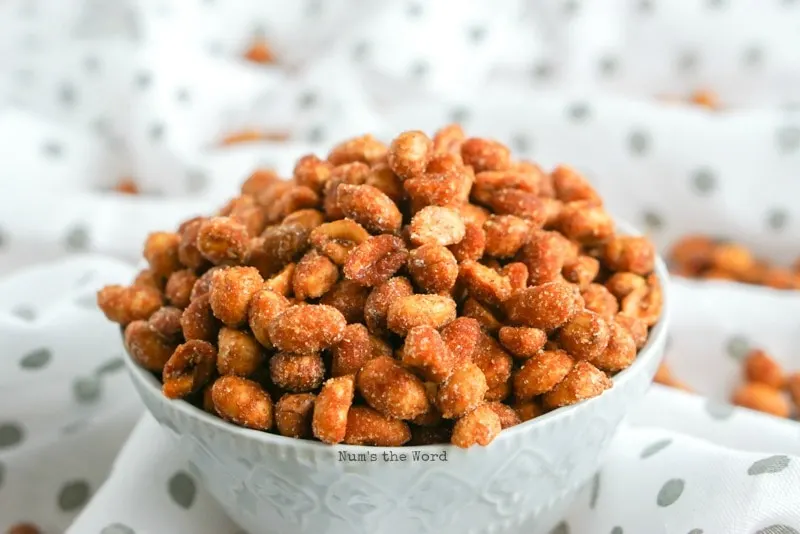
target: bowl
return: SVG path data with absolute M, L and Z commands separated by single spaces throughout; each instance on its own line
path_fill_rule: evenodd
M 613 377 L 614 386 L 598 397 L 551 412 L 502 432 L 489 446 L 463 449 L 450 445 L 386 448 L 326 444 L 290 438 L 234 426 L 185 402 L 165 399 L 156 378 L 126 358 L 129 373 L 148 410 L 173 437 L 188 459 L 190 468 L 234 522 L 252 534 L 480 534 L 520 533 L 535 534 L 547 532 L 560 520 L 576 494 L 598 470 L 614 434 L 629 408 L 638 404 L 650 384 L 664 351 L 669 310 L 665 297 L 663 314 L 632 366 Z M 657 259 L 656 272 L 664 287 L 668 278 L 663 263 Z

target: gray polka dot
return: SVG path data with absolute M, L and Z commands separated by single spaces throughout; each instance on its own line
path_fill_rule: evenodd
M 134 81 L 136 87 L 143 90 L 148 88 L 152 82 L 152 76 L 149 72 L 143 71 L 136 74 Z
M 800 534 L 797 530 L 791 527 L 784 524 L 777 524 L 765 528 L 758 531 L 754 534 Z
M 186 88 L 180 88 L 176 93 L 176 99 L 178 102 L 185 103 L 189 102 L 191 98 L 190 95 L 189 90 Z
M 590 500 L 589 505 L 590 509 L 594 509 L 596 507 L 599 496 L 601 481 L 600 473 L 599 472 L 594 475 L 591 483 Z
M 698 57 L 696 52 L 690 50 L 686 50 L 679 55 L 677 59 L 677 67 L 678 71 L 684 73 L 688 73 L 692 72 L 696 69 L 699 62 Z
M 611 534 L 623 534 L 623 530 L 621 527 L 617 526 L 613 527 L 610 533 Z
M 570 16 L 574 16 L 580 9 L 580 3 L 576 0 L 565 0 L 563 4 L 563 11 L 565 15 Z
M 36 319 L 36 313 L 33 307 L 26 305 L 19 305 L 11 310 L 11 314 L 25 321 L 32 321 Z
M 551 77 L 554 73 L 554 68 L 552 64 L 543 61 L 538 63 L 533 67 L 532 72 L 533 77 L 539 81 L 547 79 Z
M 2 488 L 4 480 L 5 480 L 5 473 L 6 471 L 5 466 L 1 461 L 0 464 L 0 489 Z
M 119 523 L 113 523 L 103 528 L 100 532 L 100 534 L 136 534 L 133 529 L 123 524 Z
M 605 77 L 610 77 L 617 73 L 619 66 L 619 61 L 617 57 L 612 55 L 608 55 L 603 57 L 599 60 L 598 67 L 600 74 Z
M 204 171 L 198 169 L 187 171 L 186 180 L 186 187 L 188 192 L 193 193 L 199 193 L 206 189 L 208 185 L 208 177 Z
M 301 94 L 298 100 L 298 104 L 301 109 L 307 110 L 313 108 L 317 104 L 318 100 L 317 94 L 313 92 L 308 91 Z
M 467 34 L 470 41 L 474 43 L 479 43 L 484 40 L 487 34 L 487 29 L 482 26 L 475 26 L 468 29 Z
M 92 73 L 97 72 L 100 68 L 100 64 L 99 59 L 95 56 L 86 56 L 83 61 L 83 66 L 86 72 Z
M 789 457 L 782 455 L 777 455 L 768 457 L 753 463 L 747 471 L 748 475 L 754 476 L 764 474 L 778 473 L 786 469 L 790 462 Z
M 352 56 L 355 61 L 362 61 L 366 59 L 369 54 L 370 48 L 370 44 L 364 41 L 360 41 L 353 46 L 352 52 Z
M 60 142 L 53 140 L 48 140 L 43 146 L 43 150 L 45 155 L 49 158 L 54 159 L 58 158 L 62 156 L 64 151 L 63 146 Z
M 709 399 L 705 404 L 705 409 L 709 416 L 717 420 L 727 420 L 732 416 L 735 410 L 734 406 L 728 404 Z
M 409 2 L 406 8 L 406 13 L 411 17 L 418 17 L 422 15 L 423 9 L 421 4 L 417 2 Z
M 76 101 L 76 91 L 75 86 L 68 82 L 65 82 L 59 89 L 59 100 L 63 106 L 70 107 L 74 105 Z
M 778 129 L 776 133 L 776 140 L 779 152 L 783 154 L 787 154 L 795 152 L 800 146 L 800 127 L 794 126 L 785 126 Z
M 644 14 L 648 14 L 654 12 L 654 4 L 653 0 L 640 0 L 637 5 L 638 12 Z
M 694 189 L 700 193 L 705 194 L 710 193 L 716 186 L 716 179 L 715 174 L 711 169 L 705 168 L 701 168 L 694 171 L 691 175 L 691 183 Z
M 719 9 L 727 7 L 728 3 L 727 0 L 707 0 L 707 4 L 709 8 L 714 9 Z
M 640 130 L 635 130 L 630 135 L 628 141 L 630 150 L 633 154 L 640 155 L 646 154 L 650 149 L 651 142 L 649 134 Z
M 0 249 L 4 247 L 7 241 L 6 236 L 5 238 L 5 233 L 0 228 Z
M 776 208 L 771 210 L 768 214 L 767 219 L 767 223 L 770 228 L 776 231 L 783 230 L 786 226 L 788 222 L 789 218 L 789 213 L 787 210 L 780 208 Z
M 0 424 L 0 450 L 18 445 L 24 439 L 24 433 L 22 427 L 15 423 L 7 423 L 9 422 Z
M 686 534 L 703 534 L 704 531 L 702 529 L 696 528 L 697 529 L 693 529 Z
M 658 213 L 649 210 L 642 213 L 642 221 L 646 229 L 654 231 L 662 229 L 664 226 L 664 222 L 662 217 Z
M 323 141 L 325 137 L 325 132 L 323 126 L 314 126 L 309 132 L 307 136 L 308 141 L 312 143 L 318 143 Z
M 567 111 L 568 117 L 572 120 L 576 122 L 582 122 L 588 119 L 590 115 L 590 110 L 589 106 L 585 103 L 581 102 L 577 102 L 570 105 Z
M 93 376 L 89 377 L 79 377 L 74 380 L 72 386 L 73 394 L 78 403 L 89 404 L 97 401 L 102 393 L 102 382 L 96 377 Z
M 513 136 L 511 140 L 512 147 L 514 151 L 521 153 L 527 153 L 531 151 L 533 143 L 531 139 L 526 134 L 520 133 Z
M 429 65 L 425 60 L 421 60 L 414 62 L 411 66 L 410 73 L 413 79 L 420 79 L 425 77 L 429 70 Z
M 152 141 L 156 142 L 161 140 L 163 138 L 165 130 L 165 126 L 161 123 L 153 123 L 149 128 L 148 135 Z
M 667 447 L 672 443 L 672 439 L 667 438 L 655 442 L 643 449 L 640 456 L 643 460 L 656 454 Z
M 62 511 L 69 512 L 77 510 L 83 507 L 89 499 L 90 493 L 90 488 L 87 482 L 82 480 L 72 481 L 65 484 L 60 491 L 58 497 L 58 506 Z
M 684 490 L 685 484 L 684 480 L 680 479 L 671 479 L 664 484 L 658 494 L 657 499 L 657 504 L 662 507 L 666 507 L 675 503 L 680 497 Z
M 562 521 L 551 530 L 549 534 L 570 534 L 570 528 L 567 522 Z
M 763 58 L 764 54 L 763 49 L 757 45 L 753 45 L 744 50 L 742 57 L 742 62 L 745 67 L 756 67 L 763 63 Z
M 107 374 L 111 374 L 116 372 L 124 368 L 124 360 L 120 357 L 114 357 L 101 365 L 96 369 L 95 373 L 99 375 Z
M 168 483 L 168 490 L 171 497 L 174 502 L 185 509 L 189 509 L 193 504 L 196 494 L 196 487 L 194 481 L 189 474 L 179 471 L 172 476 Z
M 79 225 L 71 228 L 66 235 L 65 242 L 67 249 L 74 251 L 82 251 L 87 249 L 89 245 L 89 235 L 88 230 L 83 226 Z
M 736 335 L 729 339 L 726 344 L 726 351 L 730 357 L 736 360 L 743 360 L 750 350 L 750 343 L 748 339 L 741 335 Z
M 471 117 L 471 113 L 469 109 L 465 106 L 457 106 L 452 108 L 448 114 L 448 119 L 450 122 L 462 124 L 466 123 Z
M 31 370 L 43 368 L 52 360 L 52 351 L 47 348 L 39 348 L 29 352 L 22 357 L 20 361 L 20 366 L 24 369 Z

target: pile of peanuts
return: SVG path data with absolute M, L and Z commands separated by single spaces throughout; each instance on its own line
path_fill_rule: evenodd
M 25 523 L 20 523 L 10 526 L 6 532 L 6 534 L 42 534 L 38 527 L 31 523 Z
M 143 254 L 149 265 L 130 286 L 109 286 L 98 292 L 98 304 L 109 319 L 123 326 L 126 349 L 139 365 L 161 376 L 165 396 L 183 398 L 234 424 L 291 437 L 357 445 L 392 446 L 451 442 L 462 447 L 489 444 L 502 430 L 548 411 L 594 397 L 613 386 L 609 376 L 630 366 L 662 311 L 662 290 L 654 272 L 654 247 L 645 237 L 619 236 L 597 193 L 581 175 L 564 165 L 547 174 L 533 163 L 512 160 L 509 148 L 493 140 L 466 137 L 459 125 L 449 125 L 430 138 L 421 131 L 403 132 L 387 146 L 368 135 L 342 142 L 324 160 L 310 154 L 299 159 L 289 181 L 270 171 L 257 170 L 215 216 L 188 219 L 174 232 L 153 232 L 146 241 Z
M 793 410 L 795 416 L 800 416 L 800 371 L 787 375 L 778 363 L 762 349 L 751 349 L 743 362 L 743 373 L 744 383 L 733 392 L 732 399 L 733 404 L 785 418 L 791 417 Z M 785 393 L 791 398 L 791 404 Z M 791 405 L 794 404 L 794 411 Z
M 274 131 L 264 131 L 257 129 L 245 129 L 231 132 L 223 136 L 220 142 L 220 146 L 229 146 L 257 142 L 283 142 L 289 140 L 290 135 L 286 132 Z
M 657 95 L 658 99 L 664 102 L 675 104 L 696 106 L 711 111 L 721 111 L 723 107 L 718 95 L 713 91 L 708 89 L 700 88 L 688 94 L 667 94 Z
M 784 418 L 795 417 L 800 417 L 800 372 L 787 374 L 775 360 L 762 349 L 755 348 L 750 350 L 743 361 L 742 370 L 744 382 L 733 393 L 731 400 L 733 404 Z M 691 389 L 674 376 L 666 364 L 662 364 L 656 374 L 654 381 L 661 384 L 691 392 Z
M 737 388 L 732 396 L 732 402 L 737 405 L 785 418 L 791 417 L 794 410 L 794 416 L 800 416 L 800 372 L 786 374 L 779 364 L 762 349 L 751 349 L 743 362 L 743 372 L 744 384 Z M 784 392 L 787 393 L 792 402 L 790 403 Z
M 264 38 L 255 38 L 243 54 L 243 58 L 254 63 L 266 65 L 276 63 L 276 58 L 272 50 Z
M 693 392 L 692 388 L 683 382 L 673 374 L 672 370 L 666 362 L 662 362 L 655 373 L 653 381 L 660 384 L 689 392 Z
M 691 94 L 690 101 L 691 103 L 701 107 L 704 107 L 710 110 L 719 110 L 721 106 L 719 100 L 718 95 L 712 91 L 707 89 L 698 89 Z
M 140 190 L 138 185 L 134 179 L 126 177 L 122 178 L 114 185 L 113 190 L 118 193 L 128 195 L 136 195 L 140 194 Z
M 690 278 L 727 280 L 766 286 L 778 289 L 800 289 L 800 258 L 792 268 L 780 267 L 758 259 L 743 245 L 727 241 L 717 240 L 711 237 L 702 235 L 687 235 L 674 244 L 669 255 L 671 271 L 675 274 Z

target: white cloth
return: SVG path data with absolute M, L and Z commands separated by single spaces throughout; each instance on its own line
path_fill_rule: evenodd
M 31 519 L 50 532 L 62 532 L 82 507 L 87 506 L 67 532 L 71 534 L 173 533 L 232 534 L 239 531 L 196 482 L 195 475 L 150 415 L 140 420 L 105 480 L 115 455 L 142 408 L 122 371 L 119 331 L 93 307 L 95 289 L 109 283 L 126 282 L 134 272 L 129 265 L 99 257 L 79 256 L 45 267 L 29 268 L 0 282 L 0 339 L 4 339 L 0 394 L 0 525 Z M 631 413 L 598 477 L 581 493 L 565 522 L 573 532 L 612 532 L 615 526 L 626 532 L 688 532 L 697 527 L 708 533 L 753 533 L 776 524 L 794 528 L 800 523 L 797 490 L 800 480 L 800 425 L 722 404 L 729 376 L 717 372 L 701 385 L 719 393 L 715 401 L 656 386 Z M 689 337 L 696 322 L 708 316 L 702 308 L 723 299 L 731 305 L 713 321 L 706 320 L 704 338 L 694 349 L 713 370 L 735 367 L 724 341 L 727 329 L 748 333 L 747 328 L 790 345 L 789 325 L 765 316 L 763 325 L 751 325 L 736 303 L 758 309 L 782 308 L 784 317 L 796 317 L 800 299 L 783 299 L 783 295 L 735 287 L 713 288 L 679 281 L 670 288 L 675 308 L 674 348 Z M 671 352 L 677 368 L 691 365 L 692 352 Z M 691 375 L 692 384 L 701 384 L 700 376 Z M 694 302 L 694 314 L 682 306 Z
M 563 161 L 574 164 L 595 182 L 616 215 L 648 230 L 661 248 L 688 231 L 735 237 L 772 260 L 787 263 L 799 254 L 800 114 L 792 101 L 800 89 L 800 2 L 711 0 L 535 0 L 432 2 L 345 0 L 328 1 L 92 0 L 8 0 L 0 5 L 0 269 L 0 439 L 0 530 L 24 519 L 39 524 L 47 534 L 235 533 L 238 529 L 219 512 L 174 451 L 166 450 L 156 424 L 145 416 L 128 439 L 108 477 L 111 464 L 142 410 L 118 363 L 123 354 L 117 330 L 93 308 L 93 292 L 105 283 L 129 281 L 145 235 L 221 204 L 256 165 L 273 165 L 286 174 L 299 154 L 325 151 L 339 138 L 370 131 L 385 139 L 405 128 L 433 129 L 455 119 L 476 135 L 498 138 L 547 167 Z M 558 532 L 780 534 L 800 532 L 800 425 L 723 405 L 739 378 L 741 346 L 764 346 L 788 369 L 800 369 L 799 293 L 732 285 L 681 281 L 670 287 L 674 321 L 668 358 L 677 375 L 712 400 L 654 387 L 618 436 L 597 485 L 590 484 Z M 217 147 L 224 134 L 247 128 L 289 132 L 293 142 Z M 699 88 L 715 90 L 727 108 L 720 112 L 656 100 L 656 95 L 685 96 Z M 255 34 L 266 35 L 280 66 L 251 65 L 239 57 Z M 124 176 L 134 176 L 147 195 L 123 198 L 106 190 Z

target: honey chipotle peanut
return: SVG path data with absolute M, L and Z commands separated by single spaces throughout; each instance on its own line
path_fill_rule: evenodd
M 660 317 L 664 295 L 654 271 L 655 250 L 647 238 L 619 235 L 594 186 L 575 169 L 562 165 L 548 173 L 535 163 L 516 160 L 506 146 L 495 140 L 467 136 L 459 126 L 448 125 L 430 137 L 423 131 L 406 131 L 387 144 L 368 134 L 338 143 L 325 157 L 311 154 L 299 158 L 288 180 L 271 170 L 256 169 L 233 199 L 221 199 L 219 211 L 185 221 L 176 230 L 151 233 L 143 247 L 148 266 L 130 286 L 111 285 L 98 292 L 98 304 L 109 320 L 123 326 L 126 349 L 137 364 L 161 376 L 165 396 L 188 399 L 229 423 L 292 438 L 371 446 L 399 446 L 449 442 L 461 447 L 488 445 L 504 429 L 598 395 L 614 385 L 610 377 L 631 365 Z M 698 241 L 678 252 L 693 269 L 713 266 L 745 277 L 756 263 L 738 248 L 713 250 Z M 797 377 L 785 378 L 765 359 L 754 356 L 748 368 L 749 379 L 773 388 L 787 385 L 800 398 Z M 756 405 L 762 385 L 740 392 L 741 402 Z M 270 59 L 266 49 L 252 51 L 252 60 Z

